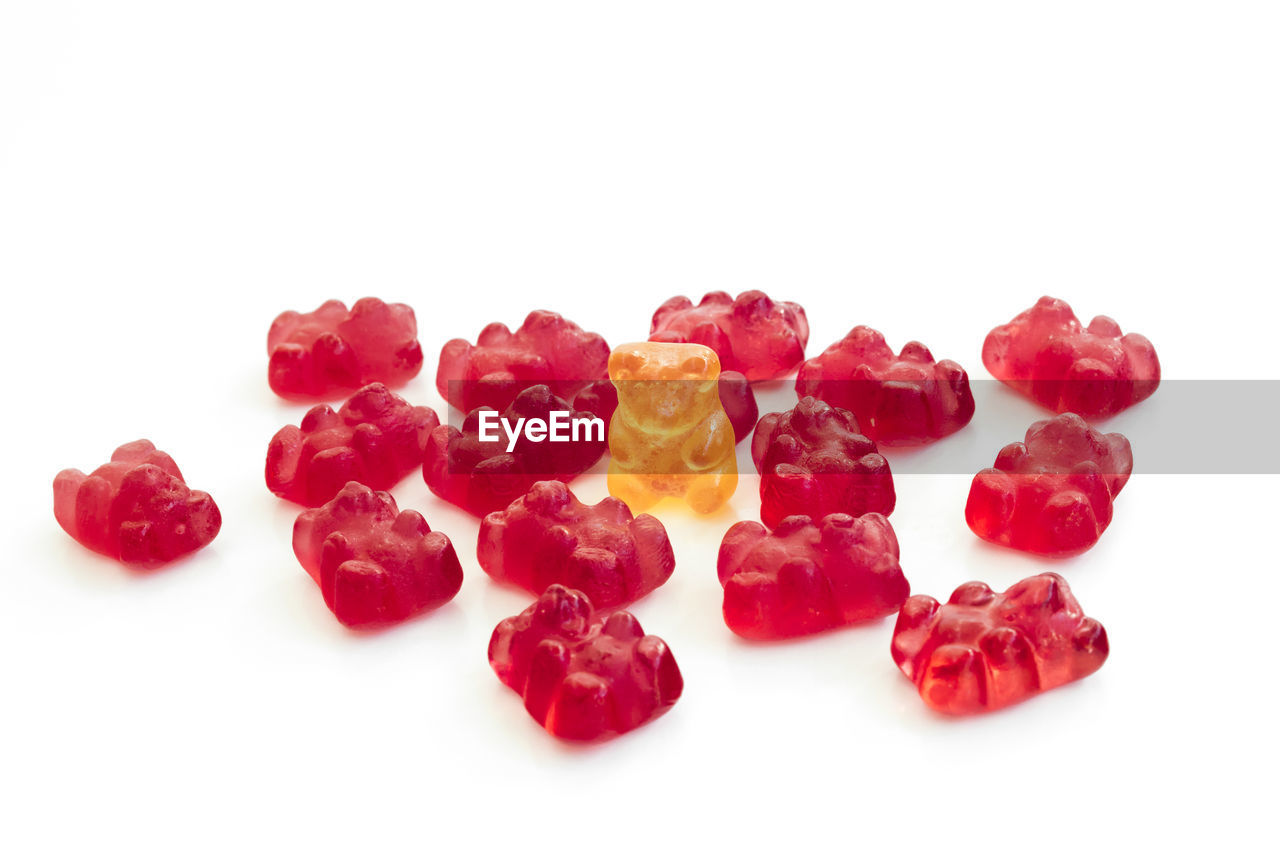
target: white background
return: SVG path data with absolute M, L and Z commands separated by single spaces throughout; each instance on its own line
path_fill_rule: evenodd
M 1132 421 L 1138 467 L 1099 546 L 1056 564 L 983 545 L 962 521 L 969 476 L 899 476 L 895 523 L 913 590 L 941 597 L 973 577 L 1000 588 L 1044 568 L 1058 569 L 1110 634 L 1113 656 L 1094 677 L 1000 713 L 958 722 L 929 714 L 887 654 L 892 621 L 764 647 L 739 641 L 723 626 L 713 558 L 723 529 L 758 510 L 749 478 L 727 512 L 706 520 L 663 508 L 679 562 L 671 582 L 633 608 L 647 629 L 667 639 L 686 677 L 686 696 L 657 723 L 593 749 L 562 745 L 538 729 L 485 663 L 489 631 L 528 599 L 491 583 L 474 562 L 475 522 L 432 496 L 416 473 L 393 492 L 456 542 L 467 576 L 458 598 L 430 616 L 370 637 L 344 631 L 291 555 L 294 508 L 268 494 L 261 473 L 269 436 L 304 411 L 276 400 L 266 386 L 265 331 L 278 311 L 371 294 L 415 306 L 428 366 L 402 394 L 440 408 L 432 380 L 440 344 L 541 307 L 560 311 L 615 344 L 647 335 L 650 313 L 668 296 L 757 287 L 809 309 L 814 354 L 859 322 L 881 329 L 895 347 L 915 337 L 980 377 L 983 334 L 1049 292 L 1152 338 L 1169 378 L 1273 378 L 1278 259 L 1280 15 L 1273 3 L 731 3 L 0 3 L 0 284 L 5 296 L 4 618 L 0 620 L 0 840 L 7 849 L 366 848 L 664 849 L 670 846 L 979 849 L 1011 845 L 1086 849 L 1143 841 L 1262 844 L 1263 817 L 1274 807 L 1275 478 L 1142 475 L 1140 433 L 1159 429 L 1159 393 Z M 61 467 L 94 468 L 119 444 L 144 435 L 174 455 L 191 485 L 212 492 L 225 515 L 222 535 L 195 559 L 139 577 L 75 545 L 53 522 L 49 483 Z M 1231 413 L 1205 411 L 1200 454 L 1231 438 Z M 598 475 L 574 486 L 585 499 L 605 494 Z

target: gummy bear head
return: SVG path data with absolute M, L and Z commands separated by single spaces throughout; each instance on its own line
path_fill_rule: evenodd
M 720 372 L 720 361 L 713 349 L 697 344 L 644 342 L 623 345 L 614 350 L 609 359 L 609 376 L 617 389 L 620 409 L 626 410 L 631 420 L 641 424 L 651 422 L 670 429 L 698 422 L 719 405 L 718 379 Z

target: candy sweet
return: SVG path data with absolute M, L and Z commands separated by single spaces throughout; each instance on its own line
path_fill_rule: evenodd
M 336 412 L 326 404 L 309 409 L 299 426 L 288 425 L 277 432 L 269 445 L 266 463 L 266 481 L 270 491 L 283 498 L 312 508 L 330 500 L 347 482 L 353 480 L 379 490 L 389 489 L 420 464 L 428 436 L 440 421 L 434 411 L 426 406 L 413 406 L 380 383 L 373 383 L 359 390 Z
M 276 318 L 268 332 L 269 384 L 276 393 L 287 398 L 319 398 L 357 389 L 372 382 L 381 382 L 391 386 L 401 385 L 418 374 L 423 362 L 413 310 L 408 305 L 386 303 L 371 297 L 358 300 L 349 311 L 342 302 L 330 299 L 310 314 L 287 310 Z
M 87 475 L 76 469 L 62 470 L 53 481 L 55 519 L 76 542 L 134 568 L 155 568 L 208 545 L 219 532 L 221 524 L 220 511 L 208 493 L 189 489 L 173 459 L 146 440 L 137 440 L 118 447 L 108 462 Z
M 505 509 L 488 514 L 481 524 L 477 552 L 480 565 L 493 578 L 511 582 L 537 595 L 556 582 L 584 592 L 599 608 L 613 608 L 631 603 L 662 585 L 670 577 L 676 561 L 663 524 L 651 515 L 634 516 L 623 502 L 610 496 L 594 506 L 584 505 L 562 481 L 540 481 Z
M 635 617 L 625 611 L 594 615 L 590 601 L 579 591 L 553 584 L 527 610 L 498 624 L 491 638 L 488 653 L 490 664 L 501 681 L 522 697 L 529 714 L 552 734 L 565 739 L 588 741 L 627 732 L 665 713 L 680 697 L 684 683 L 673 656 L 661 638 L 645 634 Z
M 750 435 L 759 417 L 757 402 L 749 381 L 740 373 L 729 371 L 721 371 L 718 381 L 718 395 L 722 406 L 733 428 L 736 444 Z M 573 398 L 574 407 L 600 417 L 608 424 L 618 404 L 617 390 L 611 380 L 599 380 L 588 385 Z
M 730 499 L 737 485 L 734 432 L 719 398 L 719 362 L 715 352 L 701 345 L 647 342 L 622 345 L 609 358 L 609 374 L 618 391 L 619 405 L 609 425 L 610 464 L 608 471 L 609 493 L 624 500 L 634 512 L 641 512 L 667 496 L 682 497 L 695 512 L 712 513 Z
M 1031 424 L 1024 441 L 1006 445 L 997 456 L 994 467 L 981 470 L 973 480 L 965 512 L 969 526 L 980 538 L 1027 552 L 1051 556 L 1067 556 L 1084 551 L 1096 543 L 1112 519 L 1114 500 L 1129 478 L 1133 463 L 1129 441 L 1120 433 L 1104 434 L 1090 427 L 1079 415 L 1067 413 Z
M 874 511 L 888 516 L 895 506 L 896 496 L 888 462 L 878 451 L 875 443 L 861 434 L 856 416 L 812 397 L 805 397 L 786 413 L 770 413 L 759 419 L 752 443 L 752 458 L 760 474 L 761 520 L 774 528 L 788 515 L 804 515 L 819 519 L 834 512 L 857 516 Z
M 671 343 L 693 343 L 707 346 L 716 352 L 724 369 L 744 374 L 751 381 L 777 378 L 785 375 L 801 362 L 809 331 L 805 312 L 797 303 L 775 302 L 760 290 L 742 292 L 736 299 L 721 291 L 707 293 L 696 308 L 687 297 L 675 296 L 659 307 L 652 319 L 650 340 Z
M 935 361 L 929 350 L 920 342 L 910 341 L 896 357 L 879 332 L 859 325 L 819 355 L 802 363 L 795 382 L 798 397 L 812 396 L 854 413 L 866 436 L 881 445 L 904 445 L 931 442 L 959 430 L 972 419 L 975 406 L 966 372 L 954 360 Z
M 535 385 L 520 392 L 500 417 L 508 426 L 498 426 L 499 415 L 487 407 L 472 410 L 464 419 L 461 430 L 451 425 L 441 425 L 430 434 L 423 459 L 423 476 L 433 493 L 479 517 L 505 508 L 539 481 L 552 479 L 567 482 L 596 464 L 606 449 L 604 424 L 589 413 L 575 410 L 568 402 L 554 395 L 546 385 Z M 530 424 L 551 424 L 554 418 L 560 418 L 565 441 L 552 441 L 550 431 L 530 437 Z M 481 429 L 486 418 L 491 423 L 487 433 Z M 507 429 L 517 434 L 514 442 Z M 497 440 L 482 440 L 486 435 Z
M 1046 296 L 1011 321 L 992 330 L 984 341 L 982 361 L 993 376 L 1044 406 L 1058 412 L 1071 411 L 1090 419 L 1110 416 L 1149 397 L 1160 383 L 1160 366 L 1153 346 L 1144 336 L 1134 333 L 1122 335 L 1119 325 L 1109 317 L 1097 315 L 1085 329 L 1066 302 Z
M 463 577 L 461 565 L 449 539 L 443 533 L 433 532 L 421 514 L 412 510 L 399 511 L 391 494 L 350 481 L 326 505 L 300 513 L 293 527 L 293 549 L 301 565 L 320 586 L 325 603 L 341 623 L 354 629 L 395 624 L 451 600 L 459 591 Z
M 1095 619 L 1087 618 L 1061 575 L 1045 573 L 1021 580 L 999 595 L 982 582 L 969 582 L 957 588 L 945 606 L 927 595 L 914 595 L 904 603 L 894 629 L 891 647 L 893 660 L 917 688 L 927 706 L 947 714 L 966 714 L 999 709 L 1039 693 L 1094 673 L 1109 655 L 1106 631 Z
M 474 346 L 464 339 L 449 340 L 442 348 L 436 378 L 437 389 L 449 403 L 464 413 L 485 405 L 501 412 L 525 388 L 539 384 L 548 385 L 557 396 L 570 398 L 591 381 L 605 378 L 610 348 L 600 335 L 587 332 L 555 312 L 536 310 L 528 315 L 522 325 L 514 332 L 499 322 L 483 328 Z
M 909 585 L 900 568 L 898 542 L 887 519 L 876 512 L 857 518 L 844 514 L 830 514 L 816 523 L 807 516 L 795 515 L 783 519 L 772 533 L 756 521 L 742 521 L 729 528 L 720 547 L 717 569 L 724 592 L 723 615 L 728 628 L 748 639 L 771 639 L 810 634 L 895 613 L 909 594 Z

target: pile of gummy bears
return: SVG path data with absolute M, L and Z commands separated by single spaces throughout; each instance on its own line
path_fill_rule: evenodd
M 1097 671 L 1109 653 L 1104 627 L 1085 615 L 1060 574 L 1038 573 L 998 593 L 980 581 L 963 584 L 945 603 L 910 591 L 889 517 L 897 502 L 890 467 L 878 446 L 932 443 L 967 426 L 976 410 L 965 369 L 911 341 L 895 355 L 878 332 L 863 325 L 807 361 L 808 323 L 802 307 L 752 292 L 669 299 L 655 312 L 648 341 L 616 347 L 551 311 L 533 311 L 516 331 L 492 323 L 475 342 L 451 340 L 441 350 L 435 383 L 447 403 L 466 413 L 459 428 L 390 391 L 418 374 L 424 361 L 412 308 L 369 298 L 279 315 L 268 334 L 270 388 L 286 399 L 347 398 L 338 410 L 320 404 L 273 436 L 266 453 L 265 482 L 273 494 L 304 507 L 293 527 L 293 550 L 338 621 L 353 629 L 387 626 L 424 614 L 456 596 L 464 575 L 452 542 L 413 510 L 400 511 L 388 491 L 420 465 L 431 492 L 480 518 L 476 557 L 487 574 L 537 597 L 526 610 L 497 624 L 488 649 L 490 665 L 538 723 L 558 737 L 589 741 L 632 730 L 671 708 L 684 684 L 671 650 L 623 608 L 662 585 L 675 569 L 673 549 L 661 520 L 643 512 L 664 499 L 683 500 L 695 513 L 715 512 L 738 488 L 735 446 L 748 438 L 760 485 L 761 521 L 740 521 L 724 532 L 717 563 L 726 626 L 743 637 L 764 641 L 821 632 L 897 614 L 890 654 L 930 708 L 951 715 L 998 709 Z M 982 360 L 992 375 L 1058 415 L 1035 423 L 973 478 L 964 516 L 976 536 L 1030 554 L 1067 557 L 1092 547 L 1112 521 L 1113 504 L 1133 469 L 1129 441 L 1088 425 L 1150 397 L 1159 383 L 1159 363 L 1149 341 L 1100 316 L 1084 327 L 1064 302 L 1047 297 L 985 337 Z M 220 530 L 222 516 L 210 495 L 189 489 L 174 461 L 145 439 L 123 445 L 92 474 L 66 469 L 54 478 L 55 519 L 79 543 L 137 569 L 157 568 L 210 543 Z M 793 373 L 798 401 L 792 410 L 759 415 L 751 384 Z M 592 507 L 579 501 L 568 485 L 608 453 L 608 497 Z M 484 423 L 526 424 L 522 441 L 491 440 Z M 543 441 L 558 416 L 578 439 Z

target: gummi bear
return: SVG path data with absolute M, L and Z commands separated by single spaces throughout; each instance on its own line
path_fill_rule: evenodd
M 958 715 L 998 709 L 1089 675 L 1101 667 L 1109 653 L 1105 628 L 1094 619 L 1086 617 L 1062 576 L 1049 572 L 1021 580 L 999 595 L 981 581 L 958 586 L 945 606 L 926 594 L 909 597 L 903 606 L 894 629 L 891 648 L 894 661 L 917 688 L 926 705 L 940 712 Z
M 301 565 L 320 586 L 325 603 L 342 624 L 355 629 L 395 624 L 451 600 L 459 591 L 463 577 L 461 565 L 450 541 L 444 534 L 432 531 L 422 515 L 412 509 L 399 512 L 391 494 L 350 481 L 324 506 L 301 512 L 293 527 L 293 549 Z
M 556 582 L 584 592 L 600 608 L 612 608 L 628 604 L 659 587 L 670 577 L 676 561 L 664 525 L 651 515 L 634 516 L 623 501 L 610 497 L 593 506 L 583 505 L 562 481 L 540 481 L 505 509 L 488 514 L 481 524 L 477 554 L 482 569 L 496 579 L 511 582 L 537 595 Z
M 534 310 L 513 334 L 503 323 L 493 323 L 483 329 L 474 346 L 464 339 L 449 340 L 441 350 L 435 385 L 442 396 L 459 411 L 468 412 L 483 406 L 503 411 L 523 389 L 539 384 L 548 385 L 557 396 L 571 398 L 588 383 L 605 377 L 610 348 L 600 335 L 588 332 L 553 311 Z
M 970 422 L 976 408 L 966 372 L 954 360 L 935 361 L 929 350 L 920 342 L 910 341 L 896 357 L 879 332 L 859 325 L 838 341 L 800 366 L 796 382 L 798 397 L 812 396 L 854 413 L 866 436 L 881 445 L 905 445 L 927 443 L 952 434 Z
M 806 515 L 817 519 L 836 512 L 859 516 L 873 511 L 888 516 L 894 509 L 896 496 L 889 464 L 870 439 L 861 434 L 858 421 L 852 413 L 807 396 L 788 412 L 767 414 L 758 422 L 752 444 L 752 458 L 760 474 L 761 518 L 768 527 L 775 527 L 788 515 Z
M 1159 385 L 1160 367 L 1154 348 L 1148 339 L 1137 333 L 1122 334 L 1119 325 L 1109 317 L 1097 315 L 1085 329 L 1066 302 L 1046 296 L 1011 321 L 992 330 L 985 339 L 982 354 L 984 364 L 993 376 L 1026 396 L 1056 412 L 1074 412 L 1090 419 L 1111 416 L 1149 397 Z
M 802 361 L 809 334 L 807 319 L 803 308 L 794 302 L 775 302 L 760 290 L 742 292 L 735 300 L 724 291 L 708 292 L 695 308 L 687 297 L 675 296 L 659 307 L 652 320 L 650 340 L 671 343 L 693 343 L 707 346 L 716 352 L 724 369 L 744 374 L 749 381 L 773 379 L 786 375 Z
M 337 412 L 327 405 L 316 406 L 307 412 L 299 426 L 288 425 L 277 432 L 269 445 L 266 464 L 266 482 L 272 493 L 304 506 L 315 507 L 328 502 L 347 482 L 353 480 L 379 490 L 388 490 L 420 464 L 429 434 L 440 424 L 434 410 L 424 406 L 413 406 L 380 383 L 373 383 L 357 391 Z
M 733 428 L 736 443 L 740 443 L 752 433 L 759 416 L 758 405 L 749 381 L 740 373 L 732 371 L 721 371 L 718 381 L 718 397 Z M 618 404 L 617 387 L 608 379 L 591 383 L 578 393 L 573 402 L 575 408 L 589 412 L 609 424 Z
M 1031 424 L 1024 441 L 1006 445 L 997 456 L 994 467 L 981 470 L 973 480 L 965 512 L 967 522 L 974 533 L 985 540 L 1035 554 L 1060 557 L 1080 553 L 1095 544 L 1112 519 L 1114 500 L 1129 478 L 1133 463 L 1129 441 L 1120 433 L 1104 434 L 1090 427 L 1079 415 L 1067 413 Z
M 629 731 L 665 713 L 681 697 L 683 679 L 671 651 L 659 637 L 645 634 L 636 618 L 624 610 L 595 616 L 590 601 L 582 592 L 553 584 L 525 612 L 498 623 L 488 649 L 489 662 L 500 680 L 523 698 L 528 713 L 552 734 L 565 739 L 588 741 Z
M 370 297 L 358 300 L 349 311 L 341 301 L 331 299 L 309 314 L 286 310 L 275 319 L 268 334 L 269 384 L 273 391 L 286 398 L 319 398 L 354 390 L 375 381 L 397 387 L 419 374 L 423 361 L 413 309 L 403 304 L 387 304 L 378 299 Z
M 53 481 L 55 517 L 62 528 L 81 545 L 135 568 L 156 568 L 207 545 L 217 536 L 221 525 L 220 511 L 208 493 L 189 489 L 173 459 L 147 440 L 138 440 L 117 447 L 110 460 L 87 476 L 78 469 L 63 469 Z
M 543 384 L 522 390 L 501 415 L 486 407 L 474 410 L 465 417 L 461 430 L 450 425 L 441 425 L 430 434 L 424 457 L 423 476 L 433 493 L 479 517 L 502 509 L 531 488 L 536 481 L 554 479 L 567 483 L 599 461 L 606 447 L 604 423 L 586 412 L 577 411 Z M 561 425 L 561 434 L 570 440 L 553 442 L 549 427 L 554 420 Z M 549 428 L 530 433 L 530 429 L 539 423 Z
M 896 612 L 909 594 L 909 585 L 899 566 L 899 544 L 887 519 L 876 512 L 856 518 L 845 514 L 830 514 L 816 523 L 807 516 L 795 515 L 783 519 L 771 534 L 759 522 L 743 521 L 732 526 L 724 536 L 718 556 L 718 575 L 724 590 L 723 614 L 727 626 L 738 635 L 751 639 L 776 639 L 815 633 L 850 624 L 872 620 Z
M 609 358 L 609 374 L 618 391 L 619 405 L 609 426 L 610 461 L 607 480 L 610 493 L 626 502 L 634 512 L 641 512 L 667 496 L 681 496 L 695 512 L 710 514 L 729 500 L 737 485 L 734 431 L 719 399 L 719 361 L 714 351 L 702 345 L 647 342 L 619 346 Z

